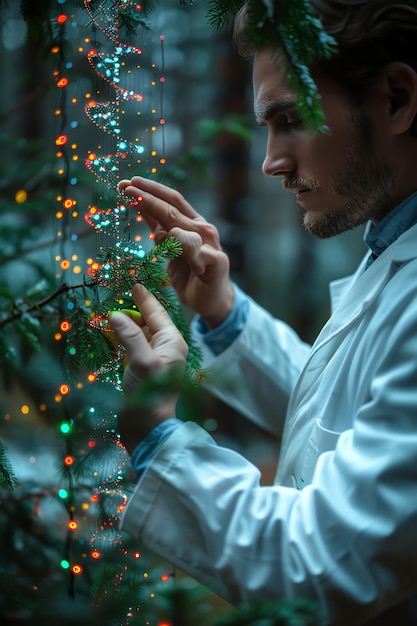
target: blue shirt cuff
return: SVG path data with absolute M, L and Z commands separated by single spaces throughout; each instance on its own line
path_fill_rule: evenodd
M 249 311 L 249 297 L 234 284 L 234 302 L 233 309 L 224 321 L 217 327 L 213 329 L 209 328 L 201 317 L 196 318 L 196 329 L 203 337 L 203 341 L 215 355 L 219 355 L 230 346 L 242 331 L 247 320 Z
M 139 443 L 134 450 L 131 456 L 131 464 L 137 479 L 140 478 L 156 453 L 158 446 L 184 422 L 176 418 L 170 418 L 162 422 L 151 431 L 144 440 Z

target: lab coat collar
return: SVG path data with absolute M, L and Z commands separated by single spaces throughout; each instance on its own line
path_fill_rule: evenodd
M 331 283 L 330 288 L 332 307 L 332 315 L 314 343 L 310 357 L 337 334 L 345 330 L 359 318 L 378 296 L 392 276 L 401 265 L 417 257 L 417 224 L 408 230 L 386 249 L 376 261 L 365 271 L 367 256 L 362 262 L 354 275 Z

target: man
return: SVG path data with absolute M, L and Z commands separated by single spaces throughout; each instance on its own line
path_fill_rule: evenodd
M 124 515 L 122 528 L 231 601 L 309 598 L 317 602 L 320 624 L 413 624 L 412 598 L 417 595 L 417 198 L 415 119 L 417 115 L 416 0 L 310 0 L 326 30 L 337 38 L 338 52 L 332 59 L 315 63 L 311 70 L 319 91 L 329 132 L 312 135 L 305 130 L 297 114 L 296 96 L 289 87 L 283 55 L 273 62 L 271 48 L 255 49 L 253 73 L 256 118 L 269 129 L 264 173 L 280 177 L 305 210 L 304 226 L 317 237 L 330 237 L 368 221 L 366 240 L 370 249 L 354 276 L 332 285 L 333 313 L 312 347 L 306 345 L 283 323 L 274 319 L 230 283 L 228 259 L 221 248 L 217 230 L 200 216 L 177 191 L 138 177 L 120 183 L 126 194 L 142 198 L 143 213 L 159 239 L 172 235 L 182 243 L 184 254 L 170 264 L 171 281 L 181 301 L 195 310 L 194 335 L 201 345 L 208 375 L 225 372 L 240 384 L 231 392 L 221 376 L 214 376 L 216 394 L 263 427 L 278 434 L 286 414 L 276 485 L 259 486 L 259 470 L 235 452 L 219 447 L 198 425 L 175 420 L 175 398 L 163 397 L 144 414 L 130 405 L 120 421 L 121 434 L 138 475 L 138 484 Z M 124 381 L 127 392 L 135 389 L 145 377 L 170 365 L 184 363 L 187 348 L 162 307 L 139 285 L 132 292 L 143 317 L 138 322 L 120 313 L 113 314 L 111 324 L 130 355 Z M 245 8 L 237 21 L 239 41 L 245 40 Z

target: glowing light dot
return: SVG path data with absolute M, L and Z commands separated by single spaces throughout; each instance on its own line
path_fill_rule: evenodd
M 56 138 L 55 143 L 57 146 L 61 146 L 66 144 L 68 142 L 68 138 L 66 135 L 62 134 Z
M 51 49 L 51 53 L 53 54 L 57 54 L 60 50 L 59 46 L 53 46 Z
M 67 20 L 68 19 L 67 15 L 63 14 L 61 14 L 57 16 L 56 20 L 58 24 L 64 24 Z
M 137 551 L 135 553 L 134 551 L 134 555 L 133 553 L 134 558 L 139 559 L 141 557 L 141 553 Z
M 164 83 L 165 82 L 165 78 L 164 77 L 160 77 L 160 79 L 159 79 L 161 83 Z
M 60 325 L 60 330 L 63 332 L 68 332 L 71 328 L 71 323 L 67 320 L 63 320 Z
M 75 458 L 71 455 L 67 455 L 64 459 L 64 464 L 69 467 L 73 465 L 75 461 Z
M 21 409 L 21 413 L 27 415 L 25 414 L 29 414 L 30 410 L 29 406 L 27 405 L 22 405 Z
M 58 341 L 62 339 L 62 337 L 61 333 L 55 333 L 54 338 L 57 342 Z
M 22 204 L 27 201 L 28 194 L 27 193 L 25 190 L 20 190 L 16 192 L 15 196 L 15 200 L 18 204 Z
M 91 507 L 90 506 L 89 504 L 85 502 L 86 503 L 82 503 L 82 508 L 83 510 L 87 510 Z
M 76 530 L 78 527 L 78 523 L 74 520 L 70 520 L 68 523 L 68 528 L 72 531 Z
M 69 569 L 70 565 L 70 564 L 66 559 L 62 559 L 60 564 L 63 569 Z
M 96 380 L 96 375 L 93 373 L 87 375 L 87 381 L 90 382 L 95 382 Z
M 97 550 L 94 550 L 91 552 L 91 556 L 93 559 L 97 559 L 101 557 L 101 553 Z
M 67 78 L 63 77 L 57 81 L 57 87 L 62 88 L 66 87 L 67 86 L 69 82 Z
M 161 580 L 164 581 L 170 580 L 168 579 L 170 578 L 169 574 L 164 574 L 161 576 Z
M 67 395 L 70 391 L 70 388 L 68 384 L 62 384 L 59 388 L 59 392 L 63 395 Z
M 64 214 L 63 213 L 62 211 L 58 211 L 56 214 L 56 218 L 58 219 L 62 219 Z
M 89 446 L 87 447 L 94 448 L 96 446 L 96 442 L 93 441 L 89 441 L 87 445 Z
M 66 198 L 63 202 L 63 206 L 66 210 L 70 210 L 72 208 L 76 205 L 76 201 L 74 199 L 70 198 Z
M 96 494 L 94 494 L 90 496 L 90 501 L 94 503 L 97 503 L 99 500 L 99 496 Z
M 158 161 L 162 164 L 165 164 L 166 163 L 166 159 L 164 158 L 162 158 Z
M 63 259 L 60 264 L 61 269 L 65 270 L 69 269 L 70 265 L 71 265 L 69 260 Z
M 62 488 L 58 491 L 58 496 L 62 499 L 66 499 L 68 496 L 68 491 L 66 489 Z
M 78 275 L 79 274 L 83 271 L 82 270 L 81 266 L 77 265 L 73 267 L 73 273 Z
M 78 575 L 82 573 L 83 571 L 83 570 L 82 566 L 78 564 L 74 564 L 71 569 L 74 575 Z
M 66 422 L 64 422 L 60 425 L 60 429 L 63 434 L 68 434 L 71 430 L 71 425 Z

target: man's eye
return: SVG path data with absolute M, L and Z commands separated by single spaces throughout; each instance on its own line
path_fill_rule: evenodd
M 287 116 L 286 118 L 286 122 L 289 127 L 294 128 L 301 126 L 302 122 L 302 121 L 299 116 Z

